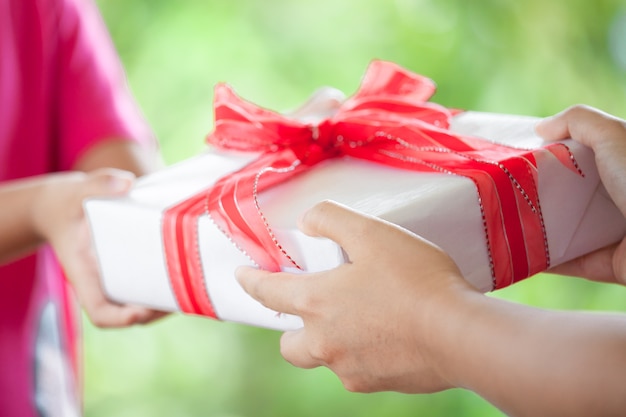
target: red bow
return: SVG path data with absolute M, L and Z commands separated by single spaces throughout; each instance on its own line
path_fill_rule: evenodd
M 345 156 L 363 159 L 407 170 L 453 174 L 471 178 L 477 188 L 494 286 L 499 288 L 549 268 L 550 258 L 537 189 L 535 150 L 518 149 L 454 133 L 448 130 L 453 111 L 427 101 L 435 91 L 435 85 L 430 79 L 417 75 L 389 62 L 375 61 L 370 64 L 358 91 L 341 105 L 335 114 L 316 124 L 307 124 L 259 107 L 240 98 L 225 84 L 217 85 L 215 91 L 215 130 L 206 140 L 217 148 L 261 153 L 259 157 L 251 163 L 217 181 L 210 189 L 187 200 L 167 211 L 164 220 L 164 239 L 170 278 L 182 311 L 215 317 L 204 283 L 197 245 L 195 220 L 207 211 L 217 225 L 233 242 L 262 268 L 277 271 L 283 267 L 297 265 L 276 239 L 258 204 L 257 195 L 264 190 L 288 179 L 326 159 Z M 559 143 L 541 149 L 550 151 L 565 165 L 579 173 L 568 149 Z

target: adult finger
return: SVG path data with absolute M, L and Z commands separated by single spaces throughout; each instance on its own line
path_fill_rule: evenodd
M 305 296 L 306 292 L 307 280 L 310 280 L 312 274 L 306 274 L 300 275 L 285 273 L 273 273 L 251 267 L 243 266 L 235 270 L 235 275 L 238 281 L 245 291 L 265 306 L 277 312 L 298 315 L 302 311 L 298 304 L 302 304 L 301 297 Z
M 600 282 L 618 282 L 618 278 L 614 269 L 613 262 L 614 254 L 618 245 L 616 244 L 598 250 L 553 267 L 546 272 L 562 275 L 581 277 Z
M 312 356 L 310 352 L 310 344 L 307 340 L 307 330 L 306 327 L 297 330 L 286 332 L 281 336 L 280 345 L 281 354 L 283 358 L 293 365 L 300 368 L 309 369 L 324 365 L 322 361 Z
M 339 244 L 346 252 L 351 260 L 356 260 L 371 253 L 371 244 L 364 245 L 363 242 L 375 242 L 379 230 L 384 221 L 356 211 L 333 201 L 322 201 L 306 212 L 299 220 L 299 228 L 308 235 L 328 238 Z
M 546 119 L 537 126 L 537 132 L 548 139 L 561 139 L 569 137 L 593 149 L 599 174 L 603 184 L 611 197 L 626 217 L 626 121 L 620 119 L 589 107 L 583 106 L 575 106 L 551 118 Z
M 536 125 L 536 132 L 542 137 L 547 140 L 559 140 L 571 138 L 585 145 L 593 148 L 598 142 L 623 137 L 626 133 L 626 127 L 623 120 L 591 107 L 583 105 L 576 105 L 565 110 L 553 116 L 545 118 Z

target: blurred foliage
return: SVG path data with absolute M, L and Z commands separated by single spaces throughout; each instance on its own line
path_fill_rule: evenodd
M 388 59 L 435 80 L 439 89 L 433 100 L 450 107 L 495 112 L 547 116 L 579 102 L 589 104 L 625 118 L 626 114 L 626 10 L 621 1 L 544 0 L 487 0 L 479 3 L 460 0 L 349 0 L 339 1 L 244 0 L 98 0 L 102 12 L 126 69 L 131 87 L 159 138 L 166 163 L 174 163 L 202 150 L 204 137 L 212 128 L 212 87 L 221 80 L 230 83 L 240 95 L 268 108 L 283 110 L 295 107 L 320 85 L 331 85 L 351 94 L 356 88 L 370 59 Z M 294 368 L 282 360 L 278 350 L 279 332 L 177 315 L 148 326 L 119 330 L 98 330 L 85 321 L 85 408 L 87 417 L 144 416 L 280 417 L 285 416 L 498 416 L 502 414 L 471 392 L 453 390 L 432 395 L 372 394 L 365 395 L 346 392 L 336 377 L 324 368 L 306 371 Z M 625 289 L 568 278 L 541 275 L 494 294 L 514 301 L 553 308 L 626 311 Z

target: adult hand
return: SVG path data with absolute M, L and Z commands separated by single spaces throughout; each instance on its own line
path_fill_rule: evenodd
M 411 233 L 387 222 L 361 214 L 331 202 L 322 202 L 306 213 L 300 221 L 300 228 L 309 235 L 327 237 L 339 243 L 349 256 L 350 261 L 332 270 L 309 274 L 271 273 L 247 267 L 239 267 L 236 274 L 243 288 L 263 304 L 276 311 L 298 315 L 303 319 L 304 328 L 284 333 L 281 339 L 281 354 L 293 365 L 304 368 L 326 366 L 336 373 L 348 390 L 364 392 L 391 390 L 405 392 L 435 392 L 451 386 L 432 365 L 428 344 L 440 329 L 440 311 L 453 308 L 457 295 L 463 292 L 476 292 L 462 277 L 455 263 L 439 248 Z
M 590 107 L 579 105 L 570 108 L 554 116 L 545 119 L 537 125 L 536 130 L 539 135 L 548 140 L 559 140 L 570 138 L 592 148 L 595 154 L 595 158 L 600 177 L 608 193 L 622 213 L 626 217 L 626 121 L 615 117 Z M 597 281 L 616 282 L 626 284 L 626 237 L 621 243 L 602 249 L 553 268 L 551 272 L 567 275 L 583 277 Z
M 73 286 L 79 301 L 94 325 L 101 327 L 119 327 L 148 322 L 166 314 L 139 306 L 123 305 L 108 300 L 101 285 L 100 276 L 86 219 L 84 215 L 82 203 L 85 198 L 96 196 L 112 196 L 125 194 L 131 187 L 134 177 L 131 173 L 113 169 L 101 169 L 87 174 L 80 172 L 53 174 L 46 177 L 33 207 L 33 222 L 36 230 L 53 248 L 67 278 Z

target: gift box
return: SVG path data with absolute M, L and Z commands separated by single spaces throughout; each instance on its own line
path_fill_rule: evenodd
M 128 197 L 89 199 L 85 205 L 105 291 L 112 300 L 282 330 L 301 327 L 300 318 L 271 311 L 247 295 L 233 277 L 238 265 L 257 265 L 267 269 L 312 272 L 333 268 L 347 261 L 341 248 L 331 240 L 306 236 L 295 227 L 298 216 L 318 202 L 329 199 L 393 222 L 435 243 L 449 253 L 470 283 L 483 292 L 503 287 L 541 271 L 620 240 L 626 231 L 624 218 L 603 189 L 594 162 L 593 151 L 570 140 L 548 145 L 534 133 L 535 117 L 448 110 L 427 101 L 434 91 L 433 82 L 388 62 L 377 61 L 370 66 L 358 92 L 346 100 L 337 90 L 325 89 L 292 115 L 283 115 L 260 108 L 237 97 L 227 85 L 217 86 L 215 102 L 216 128 L 209 138 L 212 146 L 202 154 L 138 180 Z

